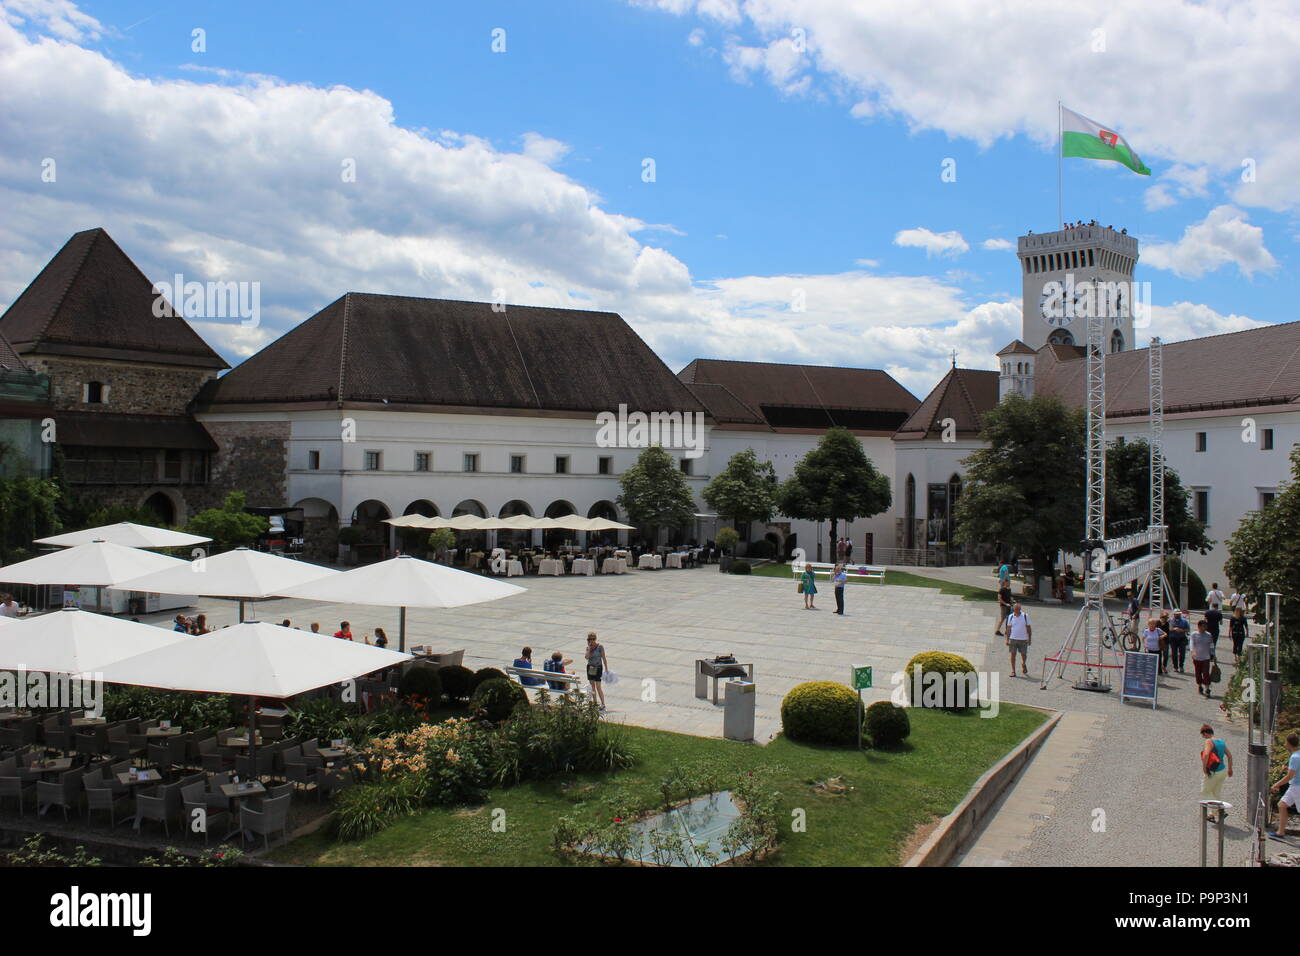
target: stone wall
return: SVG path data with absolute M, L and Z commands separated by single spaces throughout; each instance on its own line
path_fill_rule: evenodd
M 205 381 L 216 376 L 216 370 L 165 365 L 42 355 L 34 353 L 22 356 L 29 366 L 50 376 L 54 409 L 124 414 L 183 415 Z M 109 387 L 108 401 L 103 404 L 83 403 L 83 385 L 90 381 L 100 382 Z
M 290 427 L 288 422 L 238 422 L 206 421 L 202 424 L 219 446 L 212 459 L 209 484 L 204 491 L 206 500 L 202 507 L 218 507 L 230 491 L 243 491 L 246 496 L 246 505 L 254 507 L 280 507 L 289 504 L 286 499 L 287 456 Z

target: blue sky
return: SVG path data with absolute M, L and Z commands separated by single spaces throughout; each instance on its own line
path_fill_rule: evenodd
M 1259 119 L 1274 101 L 1235 82 L 1232 60 L 1264 66 L 1280 51 L 1248 25 L 1218 33 L 1223 58 L 1183 73 L 1177 58 L 1138 38 L 1160 26 L 1166 45 L 1198 44 L 1210 28 L 1192 5 L 1156 0 L 1149 17 L 1118 18 L 1104 3 L 1060 23 L 1013 3 L 1004 24 L 981 21 L 978 7 L 943 0 L 951 15 L 905 26 L 877 4 L 701 2 L 277 3 L 0 0 L 12 26 L 0 67 L 33 58 L 51 73 L 28 106 L 0 105 L 0 187 L 20 210 L 9 230 L 0 226 L 0 304 L 8 303 L 73 230 L 104 224 L 150 276 L 259 279 L 268 320 L 258 334 L 213 326 L 199 329 L 234 361 L 349 289 L 471 297 L 503 284 L 513 301 L 580 304 L 622 312 L 675 369 L 697 355 L 885 367 L 923 394 L 955 346 L 965 366 L 992 367 L 992 352 L 1018 329 L 1019 274 L 1013 253 L 981 244 L 1052 228 L 1056 216 L 1055 101 L 1119 127 L 1154 171 L 1148 179 L 1113 164 L 1065 161 L 1065 216 L 1125 226 L 1150 249 L 1138 277 L 1152 282 L 1159 334 L 1174 339 L 1294 319 L 1297 186 L 1286 182 L 1300 155 L 1291 131 Z M 321 142 L 360 159 L 362 201 L 339 197 L 323 175 L 318 202 L 309 186 L 338 160 Z M 94 184 L 64 181 L 56 197 L 26 173 L 30 164 L 61 153 Z M 355 124 L 314 108 L 336 85 L 375 95 L 351 106 L 374 114 Z M 427 196 L 408 149 L 441 154 L 432 143 L 457 153 Z M 534 159 L 461 206 L 447 198 L 476 188 L 474 170 L 509 168 L 519 153 Z M 254 91 L 261 75 L 306 105 L 281 117 Z M 1045 30 L 1069 37 L 1051 64 L 1034 54 Z M 77 93 L 99 71 L 124 87 L 118 96 Z M 784 288 L 807 289 L 808 313 L 789 315 Z M 1243 187 L 1238 155 L 1256 159 L 1260 182 Z M 110 122 L 95 146 L 70 130 Z M 202 165 L 218 153 L 231 187 Z M 275 209 L 279 181 L 303 186 Z M 191 52 L 192 29 L 205 30 L 206 52 Z M 805 32 L 807 52 L 791 55 L 793 30 Z M 505 29 L 505 53 L 491 51 L 493 29 Z M 956 182 L 941 181 L 941 163 L 955 159 Z M 655 182 L 641 181 L 644 158 L 655 160 Z

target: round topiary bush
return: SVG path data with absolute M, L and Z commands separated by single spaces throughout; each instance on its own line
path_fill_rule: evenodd
M 910 733 L 910 721 L 905 708 L 899 706 L 888 700 L 880 700 L 868 706 L 865 713 L 865 731 L 873 746 L 877 748 L 889 748 L 899 745 Z
M 797 685 L 785 697 L 781 706 L 782 729 L 789 739 L 803 742 L 842 745 L 855 745 L 857 737 L 861 704 L 857 694 L 845 685 L 828 681 L 815 681 Z
M 917 654 L 908 663 L 905 669 L 907 691 L 912 706 L 952 710 L 960 710 L 978 705 L 978 686 L 975 669 L 969 661 L 959 655 L 943 652 L 931 651 Z
M 495 678 L 483 682 L 475 690 L 471 698 L 471 708 L 484 711 L 488 720 L 498 723 L 509 718 L 520 704 L 528 706 L 528 696 L 521 686 L 506 678 Z
M 730 574 L 747 575 L 753 574 L 751 565 L 747 560 L 741 559 L 736 559 L 732 564 L 730 570 Z
M 474 672 L 471 685 L 471 695 L 485 681 L 497 679 L 509 679 L 503 670 L 492 667 L 486 667 Z
M 468 700 L 474 688 L 474 672 L 467 668 L 459 665 L 450 665 L 439 668 L 437 672 L 440 679 L 443 693 L 449 701 L 460 702 Z
M 399 682 L 399 696 L 404 699 L 418 698 L 429 706 L 436 707 L 441 704 L 443 690 L 438 670 L 430 666 L 415 665 L 406 669 Z

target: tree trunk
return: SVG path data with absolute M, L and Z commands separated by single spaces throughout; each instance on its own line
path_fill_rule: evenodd
M 829 562 L 833 564 L 838 563 L 837 537 L 837 518 L 833 517 L 829 520 L 830 542 L 830 553 Z

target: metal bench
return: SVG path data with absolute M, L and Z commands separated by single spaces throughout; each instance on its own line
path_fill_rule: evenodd
M 509 666 L 503 669 L 510 678 L 520 684 L 526 690 L 545 689 L 549 692 L 562 694 L 575 693 L 582 694 L 581 677 L 576 674 L 551 672 L 543 670 Z M 540 684 L 525 684 L 521 678 L 525 676 L 542 680 Z M 562 688 L 552 688 L 546 681 L 564 684 Z
M 851 579 L 872 581 L 884 584 L 886 568 L 881 566 L 861 565 L 849 565 L 845 564 L 845 573 Z M 819 575 L 829 577 L 833 574 L 835 565 L 831 563 L 811 562 L 798 563 L 792 562 L 791 567 L 793 577 L 801 576 L 805 567 L 811 569 L 815 576 Z

